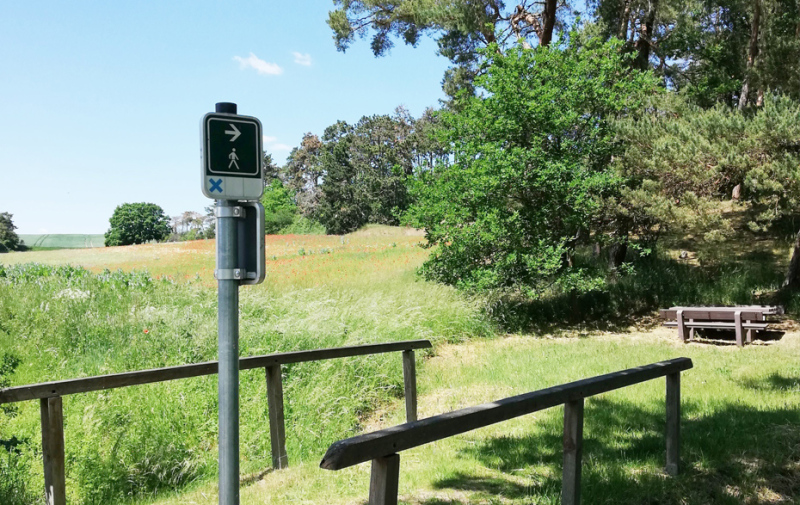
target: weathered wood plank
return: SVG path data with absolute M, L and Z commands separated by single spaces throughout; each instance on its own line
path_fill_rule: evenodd
M 385 457 L 376 458 L 372 460 L 369 497 L 368 505 L 397 505 L 398 501 L 399 465 L 399 454 L 393 454 Z
M 417 420 L 417 394 L 416 381 L 415 358 L 415 354 L 413 350 L 405 350 L 403 354 L 404 391 L 407 422 L 412 422 Z
M 738 305 L 734 306 L 675 306 L 664 309 L 659 309 L 663 311 L 683 309 L 697 309 L 719 311 L 727 311 L 731 312 L 737 310 L 746 310 L 761 311 L 768 315 L 775 314 L 783 314 L 783 307 L 778 305 L 774 306 L 764 305 Z
M 743 347 L 743 337 L 742 316 L 742 312 L 737 310 L 734 314 L 735 320 L 735 325 L 736 343 L 738 347 Z
M 683 324 L 689 328 L 725 329 L 735 329 L 736 325 L 734 322 L 699 322 L 687 321 Z M 757 330 L 764 330 L 768 328 L 769 324 L 767 323 L 761 323 L 743 322 L 741 326 L 745 329 Z M 678 325 L 677 321 L 671 321 L 663 323 L 663 326 L 670 327 L 677 327 Z
M 40 411 L 42 434 L 42 447 L 45 487 L 45 504 L 50 505 L 66 505 L 65 470 L 65 461 L 62 400 L 60 397 L 40 399 Z
M 666 375 L 666 472 L 670 475 L 677 475 L 679 471 L 680 447 L 680 372 Z
M 677 358 L 670 360 L 577 381 L 439 415 L 339 441 L 331 445 L 320 464 L 323 469 L 336 470 L 426 444 L 438 440 L 575 400 L 610 391 L 692 368 L 692 361 L 687 358 Z
M 0 390 L 0 404 L 110 389 L 209 375 L 218 374 L 218 361 L 209 362 L 114 374 L 12 387 Z M 243 370 L 259 368 L 282 364 L 322 360 L 426 348 L 433 347 L 428 339 L 408 341 L 291 352 L 241 358 L 239 368 Z
M 678 310 L 676 315 L 677 319 L 678 331 L 678 335 L 680 339 L 683 343 L 687 342 L 686 328 L 685 323 L 685 319 L 682 310 Z
M 562 493 L 562 505 L 578 505 L 580 502 L 583 432 L 584 406 L 583 398 L 566 402 L 564 410 L 563 457 Z
M 286 449 L 286 441 L 284 411 L 284 403 L 281 370 L 281 365 L 274 365 L 265 368 L 266 374 L 267 393 L 272 459 L 273 469 L 282 469 L 288 467 L 288 457 Z
M 686 308 L 662 309 L 659 312 L 661 318 L 667 320 L 675 320 L 677 317 L 677 312 L 682 309 L 685 319 L 692 319 L 698 321 L 733 321 L 735 310 L 741 310 L 743 315 L 743 319 L 754 321 L 764 321 L 767 315 L 774 315 L 777 311 L 769 310 L 761 310 L 744 307 L 730 307 L 725 310 L 718 308 L 684 307 Z

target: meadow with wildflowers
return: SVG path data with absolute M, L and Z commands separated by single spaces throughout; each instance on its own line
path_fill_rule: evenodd
M 240 289 L 240 354 L 245 355 L 422 338 L 434 341 L 434 350 L 418 355 L 419 411 L 423 417 L 581 378 L 679 356 L 692 357 L 696 366 L 682 378 L 684 472 L 676 479 L 663 474 L 663 382 L 646 383 L 587 401 L 583 499 L 588 503 L 791 503 L 800 492 L 800 334 L 790 327 L 781 339 L 745 347 L 677 343 L 673 330 L 629 327 L 610 332 L 585 325 L 507 333 L 491 303 L 421 279 L 415 272 L 427 257 L 419 231 L 375 225 L 346 236 L 267 236 L 267 282 Z M 0 387 L 205 361 L 217 359 L 214 241 L 63 251 L 39 251 L 5 254 L 0 271 Z M 64 397 L 68 503 L 216 504 L 217 444 L 216 375 Z M 289 469 L 272 472 L 264 374 L 258 369 L 240 373 L 242 504 L 361 504 L 367 495 L 369 465 L 361 465 L 335 473 L 317 468 L 327 446 L 338 439 L 403 422 L 401 359 L 391 354 L 285 366 L 283 372 Z M 560 490 L 560 407 L 402 453 L 401 503 L 435 505 L 559 503 Z M 23 402 L 0 407 L 0 503 L 11 505 L 41 503 L 42 476 L 38 402 Z M 616 288 L 631 300 L 658 282 L 673 287 L 672 276 L 683 275 L 685 289 L 712 288 L 732 294 L 741 275 L 703 281 L 686 266 L 644 283 L 642 276 L 621 277 Z
M 65 251 L 37 251 L 5 255 L 0 270 L 0 361 L 0 387 L 206 361 L 216 359 L 216 297 L 213 240 Z M 288 351 L 422 338 L 453 342 L 493 333 L 490 325 L 468 300 L 450 288 L 419 282 L 414 272 L 428 254 L 418 246 L 421 236 L 413 230 L 372 227 L 346 236 L 267 236 L 267 282 L 240 289 L 240 352 L 242 356 Z M 143 499 L 216 476 L 216 376 L 65 397 L 64 405 L 69 503 L 110 503 Z M 358 431 L 367 414 L 403 392 L 400 356 L 383 355 L 286 366 L 284 380 L 289 454 L 294 462 L 316 458 L 330 442 Z M 0 504 L 30 503 L 40 495 L 42 477 L 38 402 L 21 402 L 0 410 L 0 440 L 14 440 L 13 451 L 0 451 Z M 257 472 L 270 460 L 264 374 L 256 370 L 241 373 L 242 471 Z

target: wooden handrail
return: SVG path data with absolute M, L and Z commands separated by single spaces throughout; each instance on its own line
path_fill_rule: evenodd
M 339 441 L 330 446 L 320 465 L 324 469 L 337 470 L 371 460 L 372 464 L 368 505 L 397 505 L 400 459 L 399 452 L 479 428 L 555 406 L 564 404 L 563 463 L 561 505 L 578 505 L 580 501 L 584 411 L 584 398 L 661 377 L 666 376 L 666 472 L 672 476 L 679 473 L 680 419 L 680 373 L 693 367 L 692 361 L 686 357 L 666 361 L 594 377 L 448 413 Z
M 690 369 L 693 365 L 689 358 L 678 358 L 670 360 L 593 377 L 447 413 L 338 441 L 330 446 L 320 465 L 324 469 L 337 470 L 409 449 L 469 431 L 576 400 Z
M 113 374 L 11 387 L 0 390 L 0 404 L 68 395 L 173 380 L 216 374 L 218 370 L 218 361 L 208 362 Z M 240 370 L 262 368 L 284 364 L 322 360 L 427 348 L 433 347 L 429 340 L 412 340 L 408 341 L 289 352 L 240 358 Z
M 209 362 L 42 383 L 0 389 L 0 404 L 39 399 L 42 431 L 42 447 L 46 502 L 53 505 L 66 505 L 64 436 L 62 396 L 215 374 L 218 373 L 218 361 Z M 273 468 L 286 468 L 288 464 L 285 439 L 284 406 L 281 365 L 287 364 L 402 351 L 407 420 L 411 421 L 417 419 L 416 379 L 414 350 L 433 347 L 429 340 L 411 340 L 407 341 L 290 352 L 240 358 L 239 363 L 240 370 L 265 368 Z

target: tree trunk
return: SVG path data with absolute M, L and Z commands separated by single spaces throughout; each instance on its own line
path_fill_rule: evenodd
M 751 25 L 751 32 L 746 71 L 739 99 L 738 107 L 740 111 L 747 106 L 750 89 L 750 85 L 752 78 L 753 68 L 759 52 L 758 39 L 759 35 L 761 11 L 761 0 L 754 0 L 754 10 Z
M 631 0 L 625 0 L 621 17 L 620 30 L 619 28 L 618 38 L 624 42 L 627 38 L 630 16 L 630 6 Z
M 652 47 L 653 30 L 655 23 L 656 12 L 658 8 L 658 0 L 649 0 L 649 4 L 644 18 L 640 23 L 640 31 L 639 38 L 636 42 L 635 47 L 637 51 L 637 56 L 635 62 L 636 67 L 642 70 L 647 70 L 649 66 L 649 59 Z
M 795 239 L 793 252 L 786 277 L 782 287 L 796 288 L 800 282 L 800 230 L 797 234 Z
M 619 267 L 625 260 L 628 248 L 627 239 L 625 241 L 613 244 L 611 246 L 609 250 L 609 268 L 615 269 Z
M 551 41 L 556 19 L 557 0 L 546 0 L 542 14 L 543 24 L 542 34 L 540 38 L 540 45 L 548 47 Z
M 543 9 L 541 13 L 537 15 L 526 10 L 525 6 L 521 4 L 516 7 L 515 12 L 509 19 L 513 33 L 515 34 L 517 38 L 522 38 L 522 46 L 528 49 L 531 47 L 524 39 L 522 29 L 522 23 L 531 26 L 537 35 L 541 46 L 549 46 L 551 41 L 556 19 L 556 12 L 558 5 L 557 0 L 545 0 Z

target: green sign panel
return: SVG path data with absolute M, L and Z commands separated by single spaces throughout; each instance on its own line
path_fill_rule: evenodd
M 259 199 L 263 193 L 262 166 L 262 130 L 259 120 L 252 117 L 229 114 L 209 113 L 203 119 L 203 172 L 203 192 L 208 198 L 219 199 L 248 200 Z

